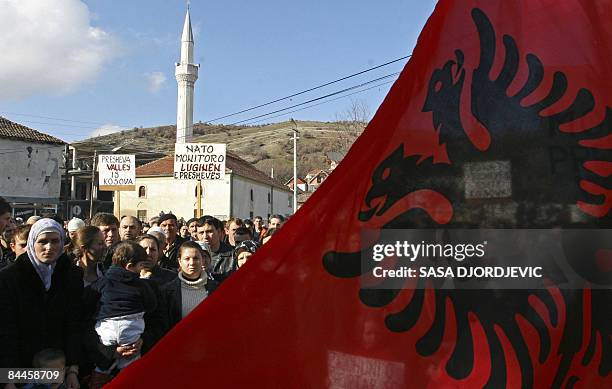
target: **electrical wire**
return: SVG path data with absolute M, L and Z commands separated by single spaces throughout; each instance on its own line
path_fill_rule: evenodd
M 43 116 L 30 114 L 16 113 L 12 112 L 8 112 L 4 111 L 6 112 L 1 112 L 2 115 L 6 114 L 18 116 L 32 117 L 51 120 L 62 121 L 78 123 L 86 124 L 103 125 L 109 124 L 107 123 L 83 121 L 62 118 Z
M 250 111 L 298 96 L 354 77 L 389 65 L 409 58 L 412 56 L 407 55 L 370 68 L 316 86 L 255 106 L 206 121 L 205 122 L 209 123 Z M 48 125 L 59 125 L 84 129 L 97 129 L 101 126 L 107 125 L 108 123 L 78 120 L 49 116 L 3 111 L 0 114 L 5 115 L 9 115 L 29 117 L 66 122 L 94 125 L 96 127 L 88 126 L 82 126 L 26 120 L 24 122 L 35 124 Z M 134 126 L 116 124 L 117 126 L 122 127 L 128 130 Z M 73 134 L 68 132 L 62 132 L 65 134 Z
M 346 88 L 342 90 L 338 91 L 297 104 L 281 109 L 270 112 L 265 114 L 259 115 L 246 119 L 232 123 L 231 125 L 234 125 L 242 123 L 281 112 L 300 106 L 316 101 L 317 101 L 333 96 L 373 83 L 399 74 L 399 72 L 395 72 L 364 83 Z
M 334 92 L 277 110 L 245 119 L 227 125 L 232 126 L 252 121 L 252 124 L 260 123 L 267 120 L 310 108 L 343 98 L 384 85 L 388 83 L 383 83 L 376 86 L 335 98 L 331 99 L 299 109 L 286 112 L 285 111 L 317 101 L 326 99 L 333 96 L 344 93 L 399 74 L 399 72 L 397 72 Z M 412 57 L 409 55 L 385 63 L 314 87 L 262 104 L 207 121 L 208 123 L 266 106 L 318 89 L 325 87 L 388 65 Z M 106 123 L 83 121 L 47 116 L 8 112 L 3 112 L 8 114 L 22 116 L 86 124 L 96 124 L 103 125 Z M 76 129 L 99 129 L 99 127 L 86 126 L 43 122 L 28 120 L 24 120 L 24 122 L 33 124 L 72 127 Z M 69 135 L 74 135 L 73 132 L 54 131 L 55 133 Z M 125 128 L 118 131 L 130 131 L 129 126 L 120 126 Z M 269 116 L 265 119 L 257 121 L 252 120 L 262 118 Z M 281 112 L 285 113 L 274 116 L 270 116 Z M 101 136 L 95 136 L 90 142 Z M 95 142 L 100 145 L 104 144 Z
M 342 96 L 338 97 L 318 103 L 310 105 L 309 106 L 294 110 L 277 115 L 266 118 L 261 120 L 248 123 L 249 124 L 255 124 L 264 122 L 271 119 L 284 116 L 293 113 L 308 109 L 317 106 L 351 96 L 360 93 L 379 87 L 385 85 L 395 82 L 395 80 L 394 80 L 376 85 L 369 88 L 358 91 Z
M 397 62 L 411 57 L 411 53 L 410 55 L 395 59 L 386 63 L 369 68 L 352 74 L 311 88 L 280 98 L 255 106 L 232 113 L 205 121 L 209 123 L 216 121 L 243 113 L 247 112 L 285 100 L 331 85 L 348 79 L 371 71 Z

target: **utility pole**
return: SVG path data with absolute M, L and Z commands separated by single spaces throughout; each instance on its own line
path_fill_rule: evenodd
M 200 218 L 202 215 L 202 201 L 203 193 L 202 182 L 201 180 L 197 180 L 197 185 L 196 189 L 197 193 L 197 206 L 196 217 Z
M 293 130 L 293 143 L 294 147 L 293 154 L 293 209 L 295 215 L 297 208 L 297 141 L 299 132 L 297 128 L 297 124 L 293 118 L 291 121 L 295 127 Z
M 95 177 L 97 162 L 97 150 L 94 150 L 93 163 L 92 174 L 91 185 L 90 202 L 89 219 L 91 220 L 93 216 L 93 206 L 94 202 L 93 198 L 94 196 L 95 182 Z

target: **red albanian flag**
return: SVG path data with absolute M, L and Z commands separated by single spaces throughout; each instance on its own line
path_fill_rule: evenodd
M 609 290 L 561 290 L 555 287 L 532 290 L 457 290 L 401 288 L 361 289 L 360 255 L 373 245 L 360 239 L 363 230 L 441 227 L 536 228 L 583 226 L 593 229 L 612 227 L 612 183 L 612 75 L 612 2 L 579 0 L 471 1 L 440 1 L 423 31 L 411 59 L 362 136 L 355 143 L 343 162 L 281 231 L 217 291 L 170 332 L 153 350 L 114 379 L 112 387 L 174 387 L 395 388 L 486 387 L 491 388 L 612 387 L 612 301 Z M 568 244 L 568 258 L 579 262 L 585 278 L 610 284 L 610 251 L 572 252 Z M 466 164 L 501 162 L 505 185 L 484 174 L 476 189 L 466 190 Z

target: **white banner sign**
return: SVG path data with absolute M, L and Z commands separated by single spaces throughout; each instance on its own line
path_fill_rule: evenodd
M 99 190 L 104 191 L 131 191 L 135 190 L 135 172 L 136 166 L 135 159 L 135 155 L 125 155 L 114 154 L 112 155 L 99 155 L 98 163 L 99 173 Z
M 223 179 L 225 174 L 226 144 L 179 143 L 175 144 L 174 173 L 174 178 L 182 180 L 218 180 Z

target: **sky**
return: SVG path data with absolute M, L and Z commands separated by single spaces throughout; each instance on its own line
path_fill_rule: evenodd
M 195 61 L 200 64 L 199 77 L 195 85 L 194 121 L 246 125 L 273 123 L 289 119 L 329 121 L 345 118 L 345 112 L 353 104 L 365 105 L 373 116 L 396 77 L 392 74 L 401 71 L 407 60 L 402 60 L 341 82 L 257 109 L 218 120 L 214 119 L 278 99 L 410 55 L 420 32 L 435 6 L 436 0 L 329 0 L 325 1 L 237 0 L 214 1 L 192 0 L 190 6 L 195 45 Z M 0 116 L 70 142 L 126 129 L 176 124 L 177 90 L 174 69 L 180 55 L 180 40 L 187 4 L 184 0 L 0 0 Z M 272 115 L 252 118 L 362 84 L 366 85 L 321 100 Z M 377 82 L 370 81 L 390 75 Z

